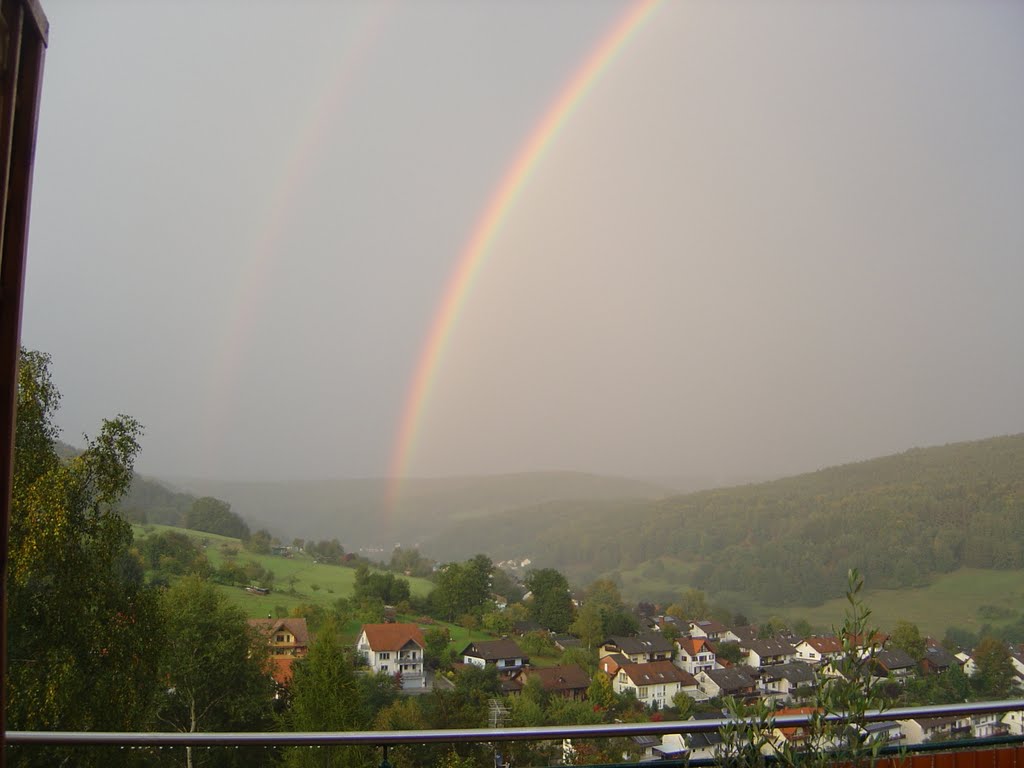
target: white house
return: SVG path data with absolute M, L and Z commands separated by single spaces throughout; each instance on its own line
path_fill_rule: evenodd
M 775 664 L 784 664 L 795 660 L 796 654 L 795 648 L 790 643 L 774 639 L 748 641 L 743 647 L 747 650 L 747 658 L 745 663 L 752 668 L 756 669 Z
M 371 624 L 363 625 L 357 643 L 357 651 L 362 655 L 373 672 L 393 675 L 400 674 L 403 689 L 415 689 L 425 687 L 424 663 L 423 659 L 425 644 L 422 634 L 418 626 L 414 624 Z
M 709 642 L 703 638 L 681 638 L 676 641 L 677 657 L 674 664 L 695 676 L 700 670 L 721 668 L 722 665 L 717 662 L 716 655 Z
M 798 698 L 797 689 L 808 691 L 816 686 L 816 680 L 813 667 L 806 663 L 800 662 L 791 662 L 766 667 L 762 672 L 760 682 L 761 691 L 764 696 L 778 702 L 790 702 Z
M 972 656 L 962 651 L 955 654 L 956 659 L 961 663 L 964 673 L 969 677 L 974 675 L 977 669 L 977 667 Z
M 708 697 L 733 696 L 739 698 L 751 698 L 757 696 L 757 682 L 745 667 L 734 666 L 721 669 L 702 670 L 695 676 L 698 682 L 699 689 Z
M 634 692 L 641 703 L 653 708 L 661 708 L 672 705 L 672 699 L 678 691 L 683 691 L 692 696 L 698 693 L 697 681 L 691 674 L 677 667 L 671 661 L 663 660 L 643 663 L 628 663 L 621 666 L 613 679 L 613 689 L 620 694 L 630 691 Z
M 728 627 L 716 621 L 709 619 L 688 622 L 689 633 L 692 638 L 702 638 L 714 641 L 729 642 L 740 642 L 740 637 L 731 632 Z
M 827 661 L 834 661 L 843 655 L 842 641 L 836 636 L 812 636 L 806 638 L 795 646 L 796 660 L 817 665 Z
M 1020 736 L 1024 735 L 1024 710 L 1006 712 L 1002 719 L 1002 724 L 1007 728 L 1009 735 Z
M 521 668 L 529 663 L 529 659 L 514 640 L 507 639 L 499 639 L 501 640 L 472 642 L 461 651 L 464 663 L 482 667 L 489 665 L 495 666 L 501 672 L 510 672 Z

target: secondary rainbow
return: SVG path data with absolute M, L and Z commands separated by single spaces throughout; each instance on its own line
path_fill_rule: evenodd
M 415 444 L 423 412 L 429 400 L 433 383 L 444 356 L 446 347 L 474 280 L 485 262 L 488 251 L 514 204 L 561 130 L 601 76 L 664 0 L 639 0 L 629 6 L 606 33 L 567 82 L 514 158 L 488 202 L 472 231 L 449 280 L 425 341 L 407 394 L 390 467 L 388 497 L 389 509 L 396 502 Z

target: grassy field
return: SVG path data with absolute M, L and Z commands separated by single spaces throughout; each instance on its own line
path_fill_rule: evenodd
M 248 617 L 257 618 L 289 613 L 298 605 L 313 604 L 328 608 L 339 597 L 351 597 L 354 591 L 355 569 L 345 567 L 314 563 L 311 557 L 303 555 L 288 557 L 255 554 L 242 549 L 239 540 L 219 535 L 159 525 L 132 525 L 136 542 L 166 530 L 172 530 L 184 533 L 200 542 L 209 561 L 215 569 L 227 559 L 222 546 L 239 548 L 237 558 L 241 563 L 252 559 L 275 574 L 274 588 L 268 596 L 254 595 L 237 586 L 216 585 L 232 604 L 243 610 Z M 483 630 L 469 630 L 458 625 L 435 621 L 434 625 L 447 627 L 451 637 L 450 646 L 459 652 L 472 641 L 496 639 Z M 413 595 L 426 596 L 434 585 L 426 579 L 407 576 Z M 354 643 L 361 626 L 359 620 L 351 620 L 342 628 L 342 638 Z M 415 622 L 417 617 L 399 616 L 397 620 Z M 284 591 L 294 588 L 295 595 Z
M 313 604 L 328 607 L 339 597 L 351 597 L 354 591 L 355 569 L 346 567 L 314 563 L 312 558 L 299 554 L 289 557 L 254 554 L 243 549 L 237 539 L 196 531 L 157 525 L 132 525 L 136 541 L 165 530 L 174 530 L 188 535 L 205 545 L 204 551 L 213 568 L 219 567 L 226 558 L 222 546 L 234 547 L 239 550 L 237 557 L 239 562 L 254 561 L 274 573 L 274 588 L 268 596 L 253 595 L 238 587 L 219 585 L 232 604 L 238 606 L 250 617 L 264 617 L 269 614 L 275 614 L 278 607 L 288 611 L 300 604 Z M 413 595 L 426 596 L 434 586 L 426 579 L 409 577 L 410 588 Z
M 1024 571 L 960 569 L 942 576 L 928 587 L 893 590 L 866 590 L 864 594 L 865 603 L 872 611 L 872 622 L 881 629 L 891 629 L 900 619 L 916 623 L 922 631 L 940 639 L 949 626 L 958 626 L 975 632 L 988 621 L 979 614 L 979 606 L 992 606 L 1005 609 L 1016 616 L 1024 606 Z M 831 600 L 817 607 L 788 609 L 779 613 L 790 619 L 805 618 L 815 627 L 825 628 L 842 623 L 846 599 Z M 995 626 L 1001 622 L 991 621 Z

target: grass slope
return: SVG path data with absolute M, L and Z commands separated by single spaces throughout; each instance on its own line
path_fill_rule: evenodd
M 308 556 L 299 554 L 289 558 L 280 556 L 255 554 L 245 550 L 238 539 L 202 532 L 157 525 L 132 525 L 136 541 L 168 529 L 186 534 L 205 545 L 204 551 L 213 568 L 219 567 L 226 557 L 220 546 L 226 545 L 239 548 L 237 559 L 241 562 L 252 560 L 274 573 L 274 589 L 268 596 L 253 595 L 238 587 L 219 585 L 232 604 L 237 605 L 250 617 L 264 617 L 280 606 L 290 611 L 299 604 L 313 604 L 328 607 L 340 597 L 350 598 L 354 591 L 355 569 L 346 567 L 316 563 Z M 407 576 L 412 594 L 424 596 L 432 590 L 433 584 L 425 579 Z M 292 587 L 296 594 L 286 593 Z
M 923 632 L 940 640 L 948 627 L 955 626 L 975 632 L 990 620 L 980 615 L 978 609 L 984 606 L 995 606 L 1015 615 L 1024 605 L 1024 570 L 1002 571 L 964 568 L 938 577 L 927 587 L 896 589 L 865 589 L 864 601 L 872 611 L 871 621 L 874 625 L 889 630 L 901 619 L 917 624 Z M 847 600 L 840 598 L 812 607 L 795 609 L 786 612 L 785 617 L 791 619 L 806 618 L 815 628 L 826 629 L 841 622 Z M 1008 623 L 1009 619 L 990 621 L 995 626 Z

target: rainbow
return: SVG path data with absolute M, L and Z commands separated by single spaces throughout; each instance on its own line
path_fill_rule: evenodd
M 219 365 L 212 375 L 206 415 L 205 457 L 207 465 L 212 465 L 217 455 L 223 451 L 222 441 L 227 430 L 223 425 L 224 404 L 232 401 L 237 384 L 236 380 L 262 309 L 272 292 L 273 269 L 281 257 L 280 249 L 302 188 L 317 166 L 318 150 L 334 137 L 330 130 L 346 107 L 350 89 L 362 72 L 394 10 L 394 3 L 381 3 L 373 5 L 359 17 L 348 40 L 339 46 L 337 60 L 331 80 L 311 108 L 309 115 L 298 123 L 299 129 L 290 144 L 275 182 L 268 185 L 269 194 L 264 219 L 265 225 L 260 228 L 249 248 L 249 259 L 237 282 L 220 340 Z
M 470 291 L 503 224 L 537 168 L 567 122 L 617 56 L 664 0 L 637 0 L 626 9 L 592 50 L 559 93 L 529 136 L 506 171 L 472 230 L 449 280 L 421 351 L 406 397 L 390 467 L 386 509 L 391 510 L 397 502 L 414 448 L 423 412 L 430 398 L 433 383 L 444 356 L 446 347 Z

